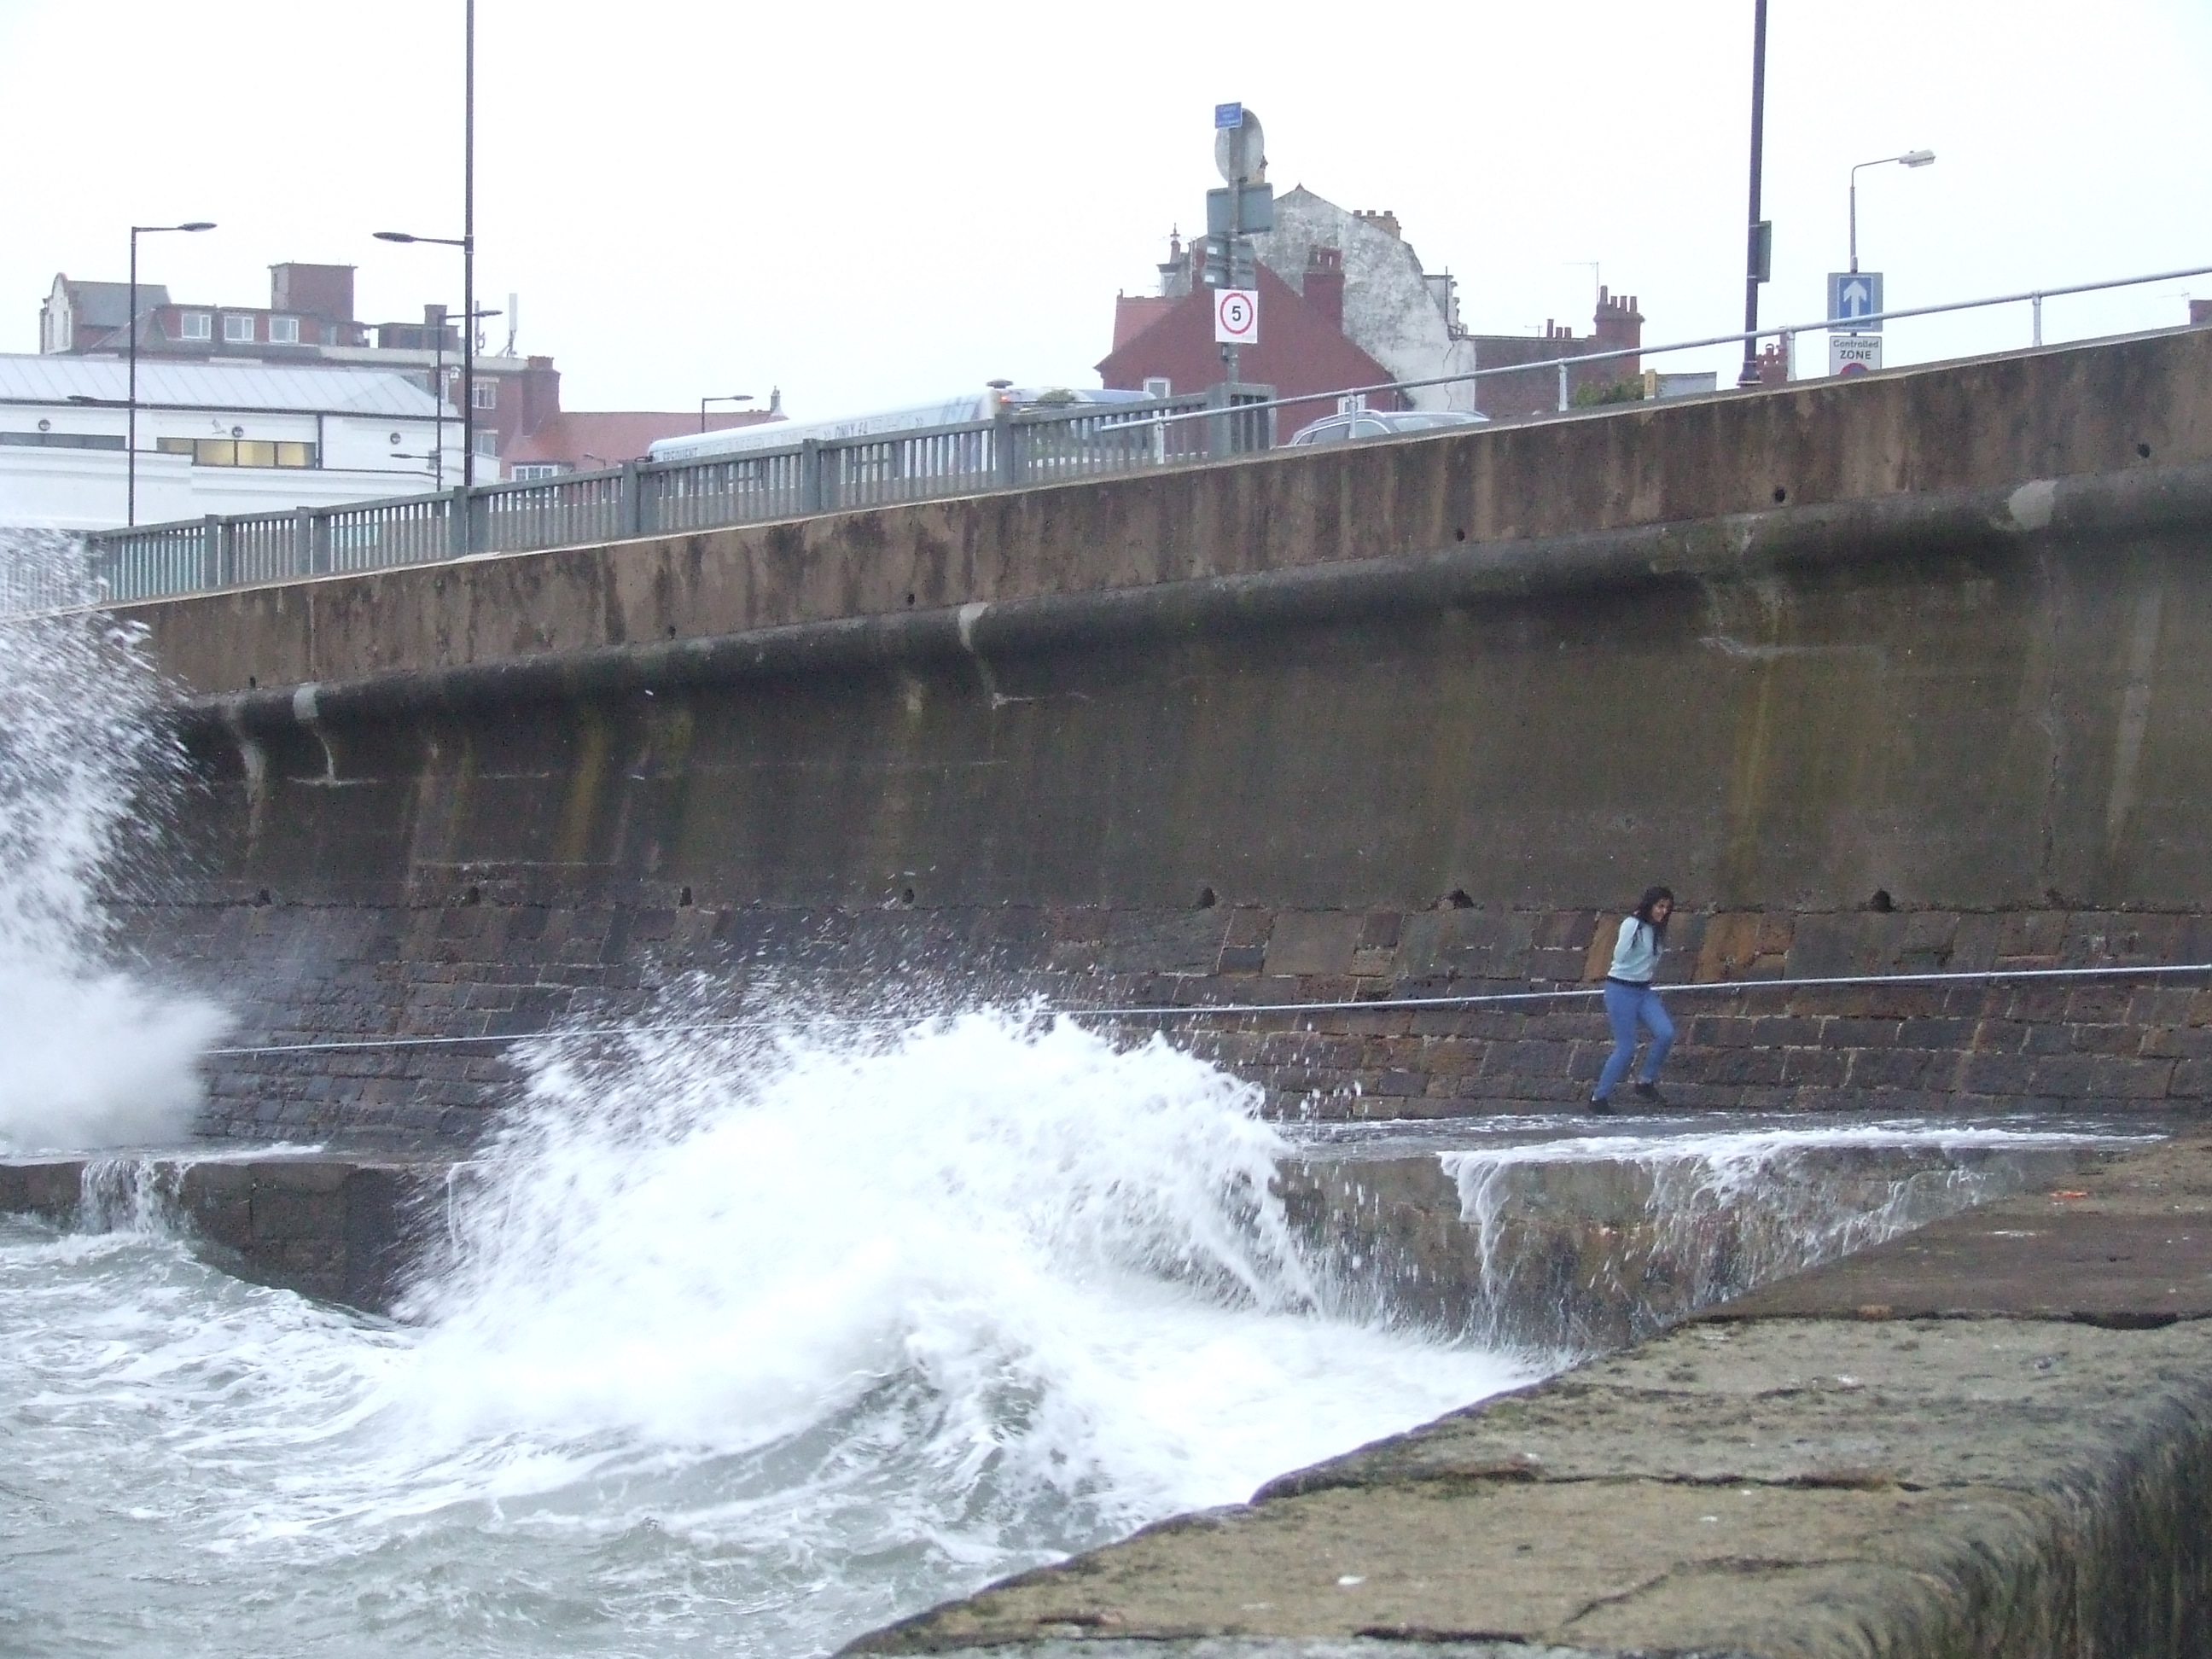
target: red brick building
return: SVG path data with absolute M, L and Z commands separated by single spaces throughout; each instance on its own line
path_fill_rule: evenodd
M 1371 406 L 1472 409 L 1497 418 L 1552 411 L 1560 401 L 1556 368 L 1452 380 L 1471 372 L 1621 351 L 1625 356 L 1569 368 L 1569 398 L 1639 379 L 1642 318 L 1635 296 L 1617 296 L 1601 287 L 1589 334 L 1551 323 L 1537 335 L 1477 335 L 1460 324 L 1456 278 L 1424 267 L 1392 211 L 1344 210 L 1301 185 L 1274 199 L 1274 229 L 1255 236 L 1261 292 L 1260 343 L 1242 353 L 1240 371 L 1244 380 L 1273 384 L 1287 398 L 1392 381 L 1435 382 L 1408 392 L 1370 396 Z M 1160 270 L 1160 294 L 1117 298 L 1113 351 L 1097 366 L 1107 387 L 1134 390 L 1164 379 L 1177 392 L 1198 390 L 1221 379 L 1223 365 L 1212 340 L 1212 291 L 1203 287 L 1198 254 L 1176 240 Z M 1336 407 L 1332 396 L 1284 412 L 1284 433 Z
M 1263 264 L 1259 267 L 1260 320 L 1258 342 L 1240 350 L 1239 374 L 1243 382 L 1273 385 L 1280 397 L 1296 398 L 1308 393 L 1330 393 L 1329 397 L 1285 407 L 1278 418 L 1282 436 L 1336 409 L 1334 393 L 1340 388 L 1384 384 L 1394 377 L 1346 337 L 1342 331 L 1343 280 L 1340 266 L 1309 270 L 1303 295 Z M 1148 381 L 1164 380 L 1171 392 L 1199 391 L 1224 379 L 1220 348 L 1214 340 L 1213 290 L 1200 286 L 1179 296 L 1117 296 L 1115 349 L 1097 366 L 1105 388 L 1142 391 Z M 1370 398 L 1374 408 L 1398 407 L 1395 393 Z

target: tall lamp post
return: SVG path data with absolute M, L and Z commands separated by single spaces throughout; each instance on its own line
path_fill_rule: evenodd
M 1757 339 L 1759 285 L 1771 275 L 1771 231 L 1761 217 L 1761 193 L 1767 0 L 1755 0 L 1750 157 L 1748 229 L 1744 356 L 1738 384 L 1747 388 L 1759 384 Z
M 464 486 L 474 486 L 474 386 L 473 357 L 476 310 L 473 304 L 473 236 L 465 233 L 460 239 L 425 236 L 389 230 L 372 233 L 375 239 L 399 244 L 425 244 L 459 248 L 464 254 L 465 278 L 461 414 L 464 428 Z M 442 404 L 443 388 L 441 384 L 436 392 Z
M 754 401 L 754 394 L 730 394 L 720 396 L 702 397 L 700 401 L 699 431 L 703 434 L 707 429 L 707 406 L 712 403 L 723 402 L 740 404 Z
M 1898 163 L 1908 168 L 1917 169 L 1933 164 L 1936 158 L 1935 153 L 1929 149 L 1917 149 L 1900 155 L 1855 164 L 1850 170 L 1850 208 L 1849 224 L 1850 270 L 1855 274 L 1859 269 L 1856 222 L 1856 173 L 1863 167 Z
M 138 239 L 141 234 L 173 232 L 198 233 L 216 228 L 215 222 L 196 221 L 171 225 L 131 227 L 127 321 L 126 468 L 126 526 L 135 526 L 136 377 L 140 319 L 138 313 Z

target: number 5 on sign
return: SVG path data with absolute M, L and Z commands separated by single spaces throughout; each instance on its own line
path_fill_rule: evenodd
M 1257 343 L 1259 318 L 1258 294 L 1256 290 L 1226 289 L 1218 290 L 1215 306 L 1215 337 L 1218 344 L 1248 345 Z

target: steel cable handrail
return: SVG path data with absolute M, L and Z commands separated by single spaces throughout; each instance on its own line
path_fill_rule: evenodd
M 1039 1012 L 1075 1019 L 1146 1020 L 1343 1012 L 1422 1012 L 1598 998 L 1603 988 L 1579 984 L 1522 992 L 1466 994 L 1444 996 L 1274 1003 L 1162 1005 L 1097 1008 L 1043 1006 Z M 794 1022 L 757 1018 L 548 1030 L 535 1032 L 334 1040 L 319 1042 L 223 1047 L 201 1050 L 202 1059 L 264 1057 L 289 1054 L 588 1040 L 791 1030 Z M 1657 987 L 1668 995 L 1911 985 L 2026 982 L 2212 975 L 2212 963 L 2189 964 L 2118 964 L 2077 968 L 1994 969 L 1684 982 Z M 838 1019 L 839 1025 L 878 1030 L 909 1029 L 927 1018 L 878 1017 Z

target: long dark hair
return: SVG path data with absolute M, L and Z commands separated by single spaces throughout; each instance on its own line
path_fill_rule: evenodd
M 1662 884 L 1646 888 L 1633 914 L 1634 919 L 1652 931 L 1658 943 L 1663 946 L 1666 939 L 1668 921 L 1655 920 L 1652 913 L 1655 906 L 1662 900 L 1669 904 L 1669 921 L 1675 900 L 1672 890 Z

